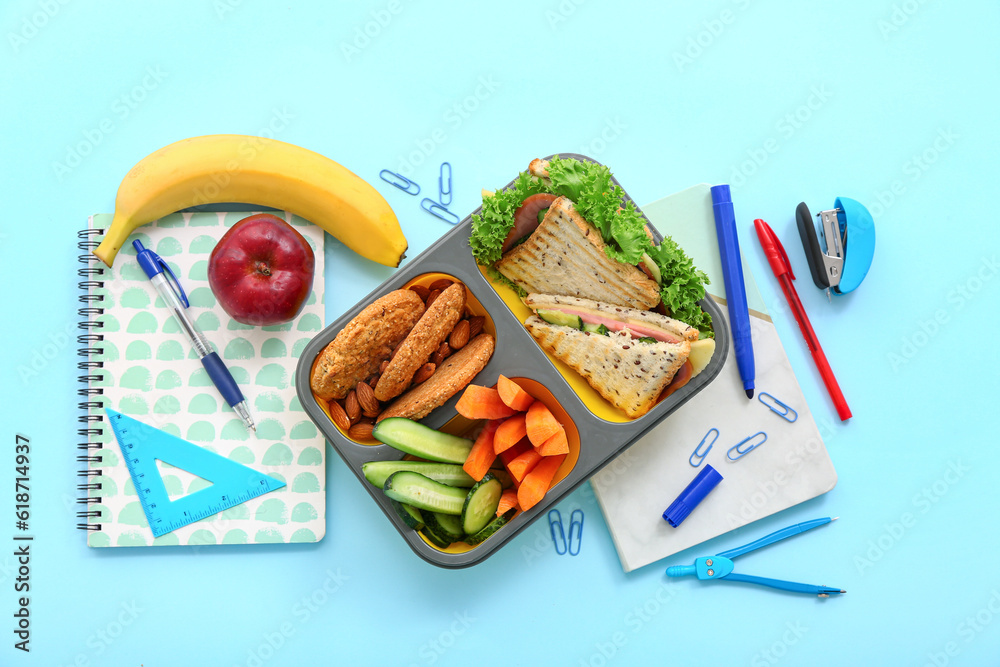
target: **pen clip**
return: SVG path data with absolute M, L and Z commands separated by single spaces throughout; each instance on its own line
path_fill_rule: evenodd
M 772 233 L 772 237 L 776 247 L 782 258 L 784 264 L 790 276 L 790 280 L 796 280 L 792 267 L 785 250 L 776 233 Z
M 167 283 L 175 294 L 179 298 L 186 308 L 190 307 L 189 301 L 187 296 L 172 270 L 166 262 L 159 256 L 153 253 L 156 263 L 163 268 L 169 276 Z

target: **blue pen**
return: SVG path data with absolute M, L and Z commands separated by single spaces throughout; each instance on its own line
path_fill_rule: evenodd
M 171 269 L 154 251 L 144 248 L 140 240 L 134 240 L 132 246 L 136 249 L 138 262 L 190 341 L 209 376 L 226 401 L 240 417 L 248 429 L 255 431 L 255 425 L 246 401 L 235 380 L 218 355 L 211 347 L 208 341 L 187 314 L 186 310 L 189 305 L 187 297 Z
M 738 369 L 747 397 L 753 399 L 755 374 L 751 329 L 735 217 L 729 185 L 724 184 L 711 187 L 711 192 L 725 286 L 729 317 Z

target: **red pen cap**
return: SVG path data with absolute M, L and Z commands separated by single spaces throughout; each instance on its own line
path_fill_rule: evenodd
M 768 224 L 763 219 L 755 219 L 754 223 L 763 251 L 771 266 L 772 270 L 777 278 L 785 273 L 789 273 L 791 279 L 796 280 L 784 248 L 779 239 Z

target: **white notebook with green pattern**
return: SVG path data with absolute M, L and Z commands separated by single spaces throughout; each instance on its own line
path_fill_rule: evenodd
M 110 269 L 88 254 L 110 222 L 111 215 L 92 215 L 87 230 L 81 231 L 80 366 L 82 424 L 78 460 L 87 467 L 80 471 L 81 528 L 87 529 L 89 547 L 317 542 L 325 536 L 325 440 L 299 404 L 294 385 L 294 373 L 301 350 L 324 325 L 324 232 L 319 228 L 288 213 L 283 216 L 312 244 L 316 265 L 312 292 L 301 313 L 291 323 L 257 328 L 235 322 L 218 304 L 207 282 L 209 253 L 228 228 L 251 213 L 176 213 L 135 231 Z M 105 406 L 285 482 L 286 486 L 154 539 L 113 433 L 106 421 Z M 138 238 L 168 263 L 189 296 L 190 314 L 233 373 L 257 423 L 256 435 L 248 431 L 215 388 L 176 322 L 137 263 L 131 241 Z M 158 462 L 170 499 L 182 497 L 211 484 L 194 474 Z

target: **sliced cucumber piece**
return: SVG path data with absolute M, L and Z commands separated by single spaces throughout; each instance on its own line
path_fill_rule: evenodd
M 647 343 L 647 344 L 652 343 L 656 343 L 657 341 L 656 339 L 650 336 L 645 336 L 638 338 L 638 342 Z
M 462 507 L 461 513 L 462 529 L 467 535 L 475 535 L 495 518 L 502 490 L 502 483 L 491 473 L 487 473 L 477 484 L 470 489 Z
M 447 537 L 448 536 L 441 535 L 436 532 L 430 527 L 425 525 L 424 529 L 421 532 L 431 543 L 438 547 L 443 549 L 448 547 L 454 542 Z
M 466 537 L 464 541 L 471 546 L 477 545 L 484 541 L 502 527 L 508 523 L 515 514 L 516 510 L 512 508 L 502 515 L 496 518 L 475 534 Z
M 372 433 L 374 438 L 399 450 L 428 460 L 461 465 L 465 463 L 473 444 L 472 440 L 440 432 L 413 420 L 401 417 L 391 417 L 383 420 L 377 424 Z
M 419 509 L 399 502 L 390 498 L 390 503 L 393 508 L 406 525 L 411 528 L 418 531 L 423 529 L 425 524 L 424 519 Z
M 649 272 L 652 278 L 658 285 L 662 285 L 662 275 L 659 267 L 656 263 L 647 253 L 643 253 L 642 260 L 643 264 Z
M 375 461 L 364 463 L 362 469 L 364 476 L 370 483 L 382 489 L 386 480 L 392 473 L 404 470 L 420 473 L 434 480 L 450 486 L 469 488 L 475 484 L 475 480 L 464 471 L 461 465 L 424 461 L 392 460 L 394 461 Z
M 452 542 L 462 541 L 465 537 L 460 518 L 455 515 L 444 514 L 436 512 L 427 512 L 425 518 L 425 525 L 431 529 L 438 536 L 449 539 Z
M 465 489 L 453 487 L 437 482 L 419 473 L 408 471 L 399 471 L 389 476 L 383 487 L 385 494 L 391 499 L 417 508 L 417 509 L 456 515 L 461 515 L 469 492 Z
M 582 331 L 592 333 L 608 336 L 609 334 L 609 329 L 604 324 L 584 323 Z
M 581 331 L 583 327 L 582 319 L 577 315 L 573 315 L 557 310 L 551 310 L 542 309 L 535 311 L 538 317 L 551 324 L 570 327 Z

